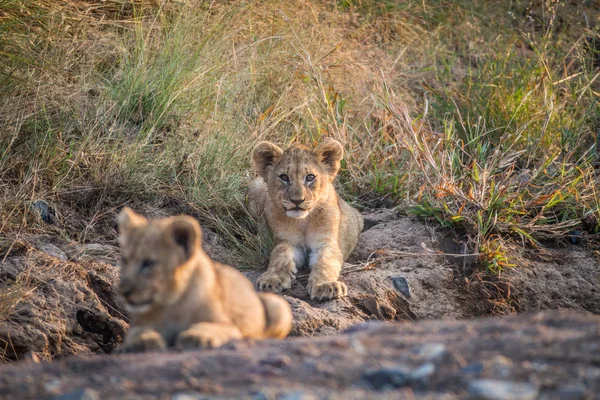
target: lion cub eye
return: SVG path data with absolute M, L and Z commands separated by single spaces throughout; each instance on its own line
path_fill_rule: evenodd
M 313 182 L 315 180 L 316 176 L 312 174 L 308 174 L 305 178 L 306 182 Z
M 288 183 L 289 181 L 289 176 L 285 174 L 281 174 L 280 176 L 279 174 L 279 178 L 284 182 Z
M 154 267 L 155 263 L 155 261 L 147 259 L 141 263 L 140 270 L 143 271 L 148 271 Z

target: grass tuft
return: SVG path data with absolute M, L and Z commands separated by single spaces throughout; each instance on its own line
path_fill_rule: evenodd
M 244 211 L 244 187 L 252 177 L 249 153 L 258 140 L 272 140 L 284 146 L 294 142 L 314 144 L 326 137 L 335 137 L 345 144 L 346 156 L 338 183 L 343 196 L 361 208 L 395 205 L 464 233 L 486 270 L 495 274 L 518 263 L 522 246 L 540 248 L 549 240 L 577 240 L 597 234 L 600 215 L 597 184 L 600 77 L 598 11 L 591 4 L 544 0 L 535 2 L 417 1 L 320 1 L 298 4 L 269 0 L 241 4 L 165 1 L 94 1 L 74 2 L 9 0 L 0 5 L 0 118 L 4 129 L 0 137 L 0 235 L 11 238 L 25 233 L 49 233 L 80 242 L 115 240 L 114 215 L 125 203 L 146 214 L 191 213 L 223 237 L 238 267 L 260 268 L 268 255 L 269 237 Z M 37 200 L 46 201 L 56 217 L 53 224 L 44 223 L 30 206 Z

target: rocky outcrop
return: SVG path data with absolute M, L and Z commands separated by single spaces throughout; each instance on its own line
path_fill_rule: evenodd
M 348 297 L 326 302 L 311 301 L 305 289 L 308 271 L 302 271 L 290 290 L 284 293 L 294 312 L 293 336 L 322 336 L 334 334 L 364 321 L 413 321 L 442 318 L 457 319 L 551 308 L 567 308 L 600 314 L 600 270 L 593 255 L 577 245 L 567 249 L 549 249 L 546 262 L 538 262 L 505 271 L 501 279 L 490 276 L 478 276 L 471 272 L 474 259 L 467 257 L 447 257 L 438 253 L 459 253 L 463 250 L 450 233 L 436 230 L 416 218 L 399 215 L 390 209 L 365 214 L 365 228 L 353 257 L 343 268 L 341 279 L 347 283 L 349 291 Z M 65 243 L 53 237 L 37 236 L 14 242 L 0 264 L 0 361 L 16 361 L 35 357 L 45 360 L 76 354 L 110 353 L 120 342 L 127 328 L 127 316 L 117 292 L 119 248 L 109 244 L 83 244 Z M 205 228 L 204 246 L 215 259 L 227 262 L 230 254 L 223 246 L 216 235 Z M 260 275 L 260 271 L 246 271 L 246 275 L 253 281 Z
M 48 360 L 56 357 L 77 354 L 110 353 L 121 341 L 128 327 L 123 305 L 116 290 L 119 269 L 108 262 L 115 262 L 118 252 L 111 246 L 90 245 L 80 246 L 71 244 L 60 247 L 45 237 L 38 237 L 25 241 L 15 242 L 12 254 L 0 264 L 0 302 L 5 308 L 0 307 L 0 360 L 15 361 L 33 357 Z
M 48 363 L 25 362 L 0 366 L 0 397 L 19 399 L 33 398 L 82 399 L 86 398 L 171 399 L 243 398 L 252 399 L 363 399 L 367 398 L 418 399 L 593 399 L 600 390 L 600 317 L 571 311 L 545 311 L 541 313 L 463 321 L 440 320 L 390 324 L 377 322 L 358 325 L 339 335 L 313 338 L 292 338 L 282 341 L 236 342 L 219 349 L 197 351 L 85 357 L 72 357 Z

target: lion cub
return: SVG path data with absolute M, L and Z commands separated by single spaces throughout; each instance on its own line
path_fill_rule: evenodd
M 347 295 L 347 286 L 338 280 L 343 263 L 356 247 L 359 234 L 363 228 L 363 219 L 360 213 L 349 205 L 337 195 L 333 182 L 340 168 L 340 161 L 343 155 L 343 147 L 339 142 L 330 139 L 320 144 L 316 149 L 312 150 L 305 146 L 294 144 L 284 151 L 271 142 L 261 142 L 254 148 L 253 155 L 254 166 L 259 176 L 250 184 L 247 194 L 249 212 L 255 217 L 264 215 L 275 242 L 267 271 L 260 276 L 257 282 L 259 289 L 278 293 L 290 287 L 299 267 L 307 264 L 311 269 L 307 289 L 312 299 L 327 300 Z
M 119 289 L 131 315 L 131 327 L 119 351 L 130 352 L 162 349 L 174 345 L 179 348 L 216 347 L 231 340 L 245 338 L 285 338 L 291 329 L 292 317 L 290 306 L 283 298 L 270 294 L 256 293 L 252 284 L 245 276 L 232 267 L 213 261 L 201 248 L 201 230 L 197 220 L 187 216 L 179 216 L 150 221 L 125 207 L 118 216 L 118 221 L 123 259 Z

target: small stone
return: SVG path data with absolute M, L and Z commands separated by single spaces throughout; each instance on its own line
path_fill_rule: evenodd
M 361 332 L 366 332 L 373 331 L 377 330 L 383 326 L 388 326 L 386 323 L 374 320 L 373 321 L 361 322 L 353 325 L 347 328 L 340 333 L 347 334 Z
M 362 343 L 359 339 L 355 337 L 351 337 L 349 341 L 349 344 L 352 350 L 359 354 L 365 354 L 366 352 L 365 346 Z
M 461 372 L 466 375 L 478 375 L 482 373 L 484 368 L 482 363 L 478 362 L 474 363 L 472 363 L 467 365 L 463 368 L 462 368 Z
M 291 392 L 286 392 L 281 394 L 276 398 L 279 400 L 316 400 L 316 397 L 314 395 L 306 393 L 299 391 L 295 391 Z
M 68 257 L 66 253 L 61 249 L 54 245 L 49 243 L 45 243 L 40 245 L 40 250 L 41 250 L 50 256 L 61 260 L 62 261 L 68 261 Z
M 44 389 L 46 392 L 53 393 L 59 392 L 60 387 L 62 386 L 62 381 L 56 378 L 53 378 L 48 381 L 44 383 Z
M 447 350 L 446 346 L 442 343 L 426 343 L 416 347 L 415 351 L 418 356 L 428 361 L 436 362 L 442 360 L 447 354 Z
M 492 358 L 490 362 L 490 372 L 492 376 L 501 378 L 505 379 L 510 377 L 512 373 L 513 365 L 512 361 L 506 357 L 499 355 Z
M 475 399 L 488 400 L 534 400 L 538 397 L 539 391 L 538 387 L 528 383 L 521 383 L 508 381 L 489 379 L 481 379 L 479 380 L 475 380 L 470 383 L 468 389 L 469 394 Z
M 209 399 L 208 397 L 193 393 L 175 393 L 171 398 L 171 400 L 205 400 Z
M 573 385 L 566 385 L 561 387 L 549 394 L 549 399 L 556 400 L 582 400 L 586 398 L 586 391 L 584 387 Z
M 399 291 L 402 295 L 408 298 L 412 297 L 411 296 L 411 290 L 407 280 L 404 276 L 401 276 L 397 277 L 392 277 L 392 282 L 395 289 Z
M 293 361 L 286 355 L 278 355 L 278 356 L 267 358 L 260 361 L 260 365 L 265 365 L 272 366 L 278 368 L 283 368 L 290 365 Z
M 407 368 L 399 367 L 389 367 L 387 368 L 383 368 L 376 370 L 368 371 L 363 374 L 362 379 L 370 384 L 373 389 L 381 391 L 403 387 L 408 385 L 411 379 L 411 372 Z
M 266 394 L 262 392 L 257 392 L 253 394 L 252 393 L 251 400 L 268 400 L 269 398 L 270 397 Z
M 434 374 L 436 369 L 434 363 L 426 363 L 412 371 L 410 375 L 410 381 L 416 383 L 422 384 L 426 383 L 429 378 Z
M 75 323 L 72 329 L 72 333 L 76 335 L 80 335 L 85 331 L 79 323 Z
M 89 388 L 81 388 L 76 390 L 54 397 L 54 400 L 100 400 L 100 397 L 97 391 Z
M 31 205 L 32 210 L 38 213 L 43 221 L 50 224 L 53 224 L 55 220 L 55 213 L 53 209 L 43 200 L 36 200 Z

